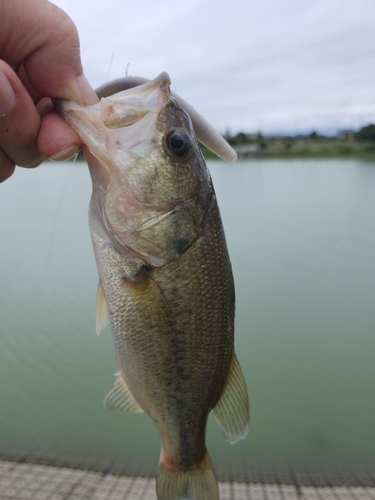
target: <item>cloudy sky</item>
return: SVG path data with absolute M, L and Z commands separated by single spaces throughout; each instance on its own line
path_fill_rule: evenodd
M 68 13 L 77 25 L 81 40 L 82 56 L 85 72 L 94 87 L 109 80 L 123 76 L 129 63 L 129 74 L 153 78 L 163 71 L 170 73 L 173 89 L 191 104 L 222 133 L 228 130 L 233 133 L 237 131 L 293 134 L 315 130 L 328 133 L 340 129 L 356 128 L 375 121 L 375 0 L 184 0 L 97 0 L 54 0 L 56 4 Z

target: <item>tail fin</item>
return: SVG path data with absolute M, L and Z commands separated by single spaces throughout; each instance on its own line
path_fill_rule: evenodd
M 211 460 L 207 452 L 206 455 L 200 464 L 188 470 L 179 470 L 175 467 L 169 467 L 166 461 L 161 460 L 159 464 L 159 468 L 156 485 L 157 496 L 158 500 L 219 500 L 219 493 L 217 481 Z

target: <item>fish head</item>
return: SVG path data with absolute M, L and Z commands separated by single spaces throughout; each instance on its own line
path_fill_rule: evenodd
M 189 115 L 170 93 L 170 79 L 168 73 L 161 73 L 157 78 L 144 84 L 102 99 L 96 105 L 85 107 L 72 102 L 58 101 L 57 106 L 60 113 L 78 134 L 85 145 L 85 155 L 88 162 L 93 184 L 92 207 L 113 243 L 119 248 L 138 257 L 155 266 L 160 266 L 176 258 L 188 248 L 199 235 L 208 192 L 211 188 L 211 180 L 200 150 Z

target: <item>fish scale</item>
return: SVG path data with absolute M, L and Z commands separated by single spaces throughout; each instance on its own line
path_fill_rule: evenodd
M 120 368 L 114 386 L 103 402 L 109 409 L 146 412 L 152 419 L 159 433 L 162 445 L 156 489 L 159 500 L 218 500 L 219 492 L 211 460 L 206 449 L 205 434 L 208 415 L 211 410 L 226 438 L 232 443 L 244 438 L 248 432 L 249 415 L 246 385 L 234 351 L 234 322 L 235 298 L 232 271 L 219 210 L 212 182 L 198 145 L 190 118 L 170 92 L 168 75 L 163 73 L 154 80 L 104 99 L 97 105 L 86 107 L 63 101 L 56 103 L 59 111 L 86 144 L 85 151 L 93 183 L 93 193 L 90 205 L 90 228 L 100 280 L 97 297 L 97 330 L 104 328 L 107 314 L 114 339 L 116 358 Z

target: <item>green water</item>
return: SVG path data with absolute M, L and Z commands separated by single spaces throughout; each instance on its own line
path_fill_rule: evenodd
M 366 468 L 375 466 L 375 163 L 355 160 L 252 160 L 231 166 L 218 161 L 209 163 L 223 216 L 235 277 L 237 294 L 236 349 L 247 380 L 251 406 L 252 426 L 247 440 L 234 446 L 227 444 L 211 418 L 208 429 L 208 447 L 217 468 L 253 465 L 341 468 Z M 49 163 L 32 171 L 19 169 L 0 189 L 0 450 L 20 450 L 43 454 L 50 453 L 89 457 L 96 456 L 120 462 L 138 462 L 154 468 L 159 456 L 159 438 L 147 415 L 122 414 L 105 410 L 101 402 L 113 383 L 116 366 L 111 336 L 108 328 L 97 338 L 95 334 L 94 313 L 97 276 L 86 219 L 91 186 L 87 169 L 83 164 L 73 166 Z

